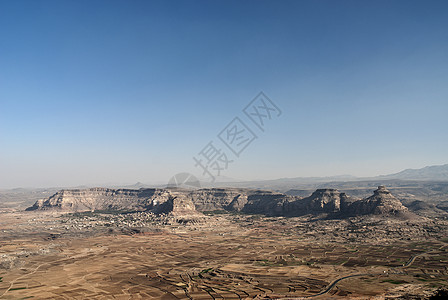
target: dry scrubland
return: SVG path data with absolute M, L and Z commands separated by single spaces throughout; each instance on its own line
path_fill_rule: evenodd
M 323 299 L 353 297 L 380 299 L 395 296 L 413 295 L 428 296 L 438 288 L 448 286 L 448 259 L 447 220 L 424 219 L 403 221 L 376 217 L 361 217 L 348 220 L 315 220 L 310 217 L 290 218 L 235 214 L 209 214 L 191 219 L 175 219 L 165 215 L 157 216 L 150 213 L 114 214 L 97 213 L 63 214 L 52 212 L 5 212 L 0 214 L 0 279 L 0 299 L 136 299 L 151 298 L 174 299 L 194 299 L 297 298 L 309 296 Z

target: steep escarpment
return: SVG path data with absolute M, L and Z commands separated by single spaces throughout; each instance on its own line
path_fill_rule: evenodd
M 350 206 L 353 201 L 344 193 L 339 192 L 337 189 L 318 189 L 309 197 L 303 199 L 307 212 L 315 214 L 322 213 L 337 213 L 346 210 L 348 206 Z
M 158 214 L 162 213 L 174 215 L 180 217 L 184 217 L 197 215 L 200 213 L 196 209 L 195 205 L 191 198 L 186 193 L 182 192 L 173 191 L 169 191 L 169 195 L 165 202 L 164 199 L 153 199 L 153 204 L 150 208 L 151 211 Z
M 368 214 L 383 215 L 397 215 L 407 213 L 408 209 L 396 198 L 387 190 L 385 186 L 379 186 L 377 190 L 375 190 L 373 195 L 365 199 L 360 200 L 353 203 L 347 209 L 346 213 L 350 215 L 364 215 Z
M 151 209 L 159 203 L 167 201 L 170 195 L 166 190 L 160 189 L 142 189 L 138 190 L 124 189 L 94 188 L 87 189 L 61 190 L 50 197 L 46 200 L 40 200 L 26 210 L 44 210 L 57 209 L 67 211 L 111 210 L 120 210 L 135 211 Z
M 241 210 L 242 212 L 254 214 L 262 214 L 276 216 L 281 216 L 288 215 L 288 211 L 292 208 L 289 205 L 295 201 L 300 200 L 300 198 L 286 195 L 281 193 L 261 191 L 254 191 L 247 196 L 247 202 Z
M 190 215 L 196 213 L 195 204 L 192 202 L 191 197 L 187 197 L 184 193 L 170 191 L 163 189 L 142 189 L 138 190 L 122 189 L 94 188 L 81 190 L 63 190 L 58 192 L 46 200 L 40 200 L 26 210 L 50 210 L 75 211 L 77 212 L 84 211 L 151 211 L 157 213 L 170 213 L 178 215 Z
M 347 216 L 373 214 L 380 215 L 397 215 L 409 211 L 385 187 L 380 186 L 371 197 L 356 201 L 336 189 L 318 189 L 311 196 L 304 198 L 282 194 L 277 192 L 244 189 L 224 188 L 216 188 L 195 190 L 171 189 L 138 189 L 140 190 L 96 188 L 81 190 L 63 190 L 44 200 L 37 201 L 34 205 L 26 210 L 45 210 L 56 209 L 64 211 L 86 211 L 97 210 L 132 211 L 150 211 L 156 213 L 168 213 L 182 215 L 198 214 L 196 212 L 221 210 L 275 216 L 295 216 L 308 215 Z
M 246 204 L 248 195 L 254 191 L 245 189 L 227 188 L 211 188 L 209 189 L 202 189 L 186 192 L 187 196 L 190 197 L 195 204 L 197 210 L 202 211 L 215 211 L 219 210 L 238 211 L 242 210 Z
M 220 188 L 202 189 L 193 191 L 180 189 L 141 189 L 137 190 L 96 188 L 81 190 L 62 190 L 45 200 L 40 200 L 26 210 L 46 210 L 55 209 L 65 211 L 80 211 L 103 210 L 126 211 L 152 211 L 156 213 L 166 213 L 173 210 L 182 211 L 217 211 L 221 210 L 272 215 L 284 215 L 286 207 L 285 203 L 295 201 L 301 198 L 268 191 L 250 190 L 246 189 Z

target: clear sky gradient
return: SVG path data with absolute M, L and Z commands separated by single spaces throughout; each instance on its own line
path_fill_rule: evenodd
M 167 182 L 172 175 L 184 171 L 201 175 L 192 158 L 210 141 L 218 141 L 216 135 L 236 116 L 244 117 L 242 110 L 261 90 L 281 108 L 283 114 L 267 124 L 265 132 L 257 131 L 258 138 L 236 159 L 222 175 L 240 179 L 270 179 L 284 177 L 339 175 L 371 176 L 448 162 L 448 1 L 112 1 L 15 1 L 0 1 L 0 188 L 35 187 Z

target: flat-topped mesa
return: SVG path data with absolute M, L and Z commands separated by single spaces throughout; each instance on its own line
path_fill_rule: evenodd
M 162 213 L 168 214 L 176 217 L 180 217 L 184 218 L 197 216 L 201 214 L 196 210 L 195 205 L 190 197 L 189 197 L 183 192 L 170 191 L 170 197 L 165 201 L 159 203 L 157 199 L 153 200 L 152 212 L 159 214 Z
M 124 189 L 93 188 L 88 189 L 62 190 L 56 193 L 45 200 L 40 200 L 26 210 L 51 210 L 55 209 L 65 211 L 84 211 L 103 210 L 126 211 L 140 211 L 151 210 L 160 203 L 166 202 L 170 196 L 168 191 L 161 189 L 142 189 L 138 190 Z
M 168 211 L 186 212 L 223 210 L 234 211 L 240 211 L 246 209 L 251 212 L 250 206 L 261 213 L 268 213 L 266 202 L 274 202 L 283 197 L 291 197 L 286 195 L 272 192 L 230 188 L 226 189 L 202 189 L 193 191 L 181 189 L 143 189 L 135 190 L 123 189 L 91 188 L 82 190 L 62 190 L 56 193 L 47 199 L 38 201 L 31 207 L 26 210 L 47 210 L 76 211 L 106 210 L 123 211 L 152 211 L 158 213 L 168 213 Z M 248 199 L 249 195 L 256 195 L 249 200 Z M 262 198 L 266 201 L 259 202 Z M 252 206 L 257 206 L 256 209 Z
M 281 193 L 270 191 L 253 191 L 248 194 L 245 199 L 246 202 L 240 211 L 251 214 L 262 214 L 272 216 L 283 216 L 288 215 L 289 204 L 297 200 L 299 198 L 294 196 L 289 196 Z
M 304 199 L 301 201 L 307 202 L 307 208 L 308 212 L 313 213 L 333 213 L 338 212 L 344 209 L 348 204 L 348 198 L 346 194 L 341 192 L 336 189 L 317 189 L 311 196 Z
M 220 210 L 239 211 L 246 205 L 247 201 L 247 196 L 252 190 L 233 188 L 209 188 L 207 189 L 201 189 L 189 192 L 188 194 L 191 198 L 195 205 L 197 210 L 202 211 L 216 211 Z
M 291 196 L 272 191 L 266 191 L 234 188 L 189 190 L 179 189 L 142 189 L 136 190 L 122 189 L 95 188 L 80 190 L 61 190 L 45 200 L 40 200 L 26 210 L 56 210 L 76 212 L 85 211 L 149 211 L 155 213 L 162 213 L 181 216 L 196 215 L 200 212 L 217 210 L 236 211 L 252 214 L 262 214 L 272 216 L 287 216 L 291 217 L 309 214 L 313 215 L 342 216 L 351 216 L 372 214 L 394 216 L 409 211 L 383 186 L 379 186 L 372 196 L 358 201 L 354 201 L 344 193 L 334 189 L 317 189 L 310 197 L 302 198 L 295 196 Z
M 379 186 L 377 190 L 375 190 L 373 195 L 365 199 L 360 200 L 353 203 L 349 206 L 348 212 L 353 215 L 363 215 L 367 214 L 386 215 L 397 215 L 408 212 L 408 209 L 396 198 L 387 190 L 385 186 Z
M 82 190 L 62 190 L 45 200 L 40 200 L 26 210 L 50 210 L 73 211 L 99 211 L 103 210 L 124 211 L 150 211 L 157 213 L 193 214 L 197 212 L 221 210 L 232 211 L 241 211 L 247 213 L 256 213 L 270 215 L 285 215 L 286 204 L 297 200 L 300 197 L 289 196 L 278 192 L 247 189 L 229 188 L 215 188 L 194 190 L 176 189 L 146 189 L 132 190 L 120 189 L 93 188 Z

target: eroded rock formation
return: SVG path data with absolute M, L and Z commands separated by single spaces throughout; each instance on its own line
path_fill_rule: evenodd
M 385 186 L 379 186 L 377 190 L 375 190 L 373 195 L 365 199 L 360 200 L 353 203 L 348 207 L 347 213 L 351 215 L 364 215 L 368 214 L 385 215 L 397 215 L 408 212 L 408 209 L 396 198 L 395 198 Z
M 384 186 L 380 186 L 374 193 L 374 195 L 365 199 L 354 201 L 345 194 L 335 189 L 318 189 L 311 196 L 303 198 L 270 191 L 228 188 L 216 188 L 195 190 L 173 189 L 141 189 L 137 190 L 123 189 L 94 188 L 82 190 L 62 190 L 45 200 L 40 200 L 26 210 L 43 210 L 56 209 L 66 211 L 99 211 L 103 210 L 126 211 L 150 211 L 156 213 L 169 213 L 179 215 L 193 215 L 199 212 L 222 210 L 276 216 L 299 216 L 308 214 L 317 215 L 323 214 L 332 215 L 359 215 L 374 214 L 395 215 L 408 210 Z

